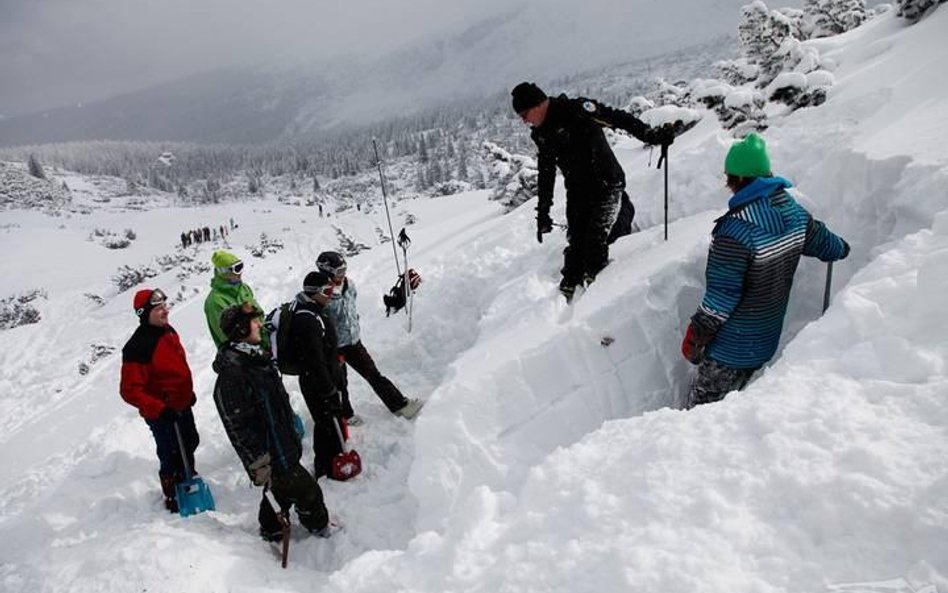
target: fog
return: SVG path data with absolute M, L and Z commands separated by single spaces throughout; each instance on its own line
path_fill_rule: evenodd
M 0 114 L 7 116 L 93 100 L 220 67 L 251 66 L 374 57 L 407 43 L 443 33 L 511 6 L 510 0 L 487 0 L 447 2 L 440 0 L 360 0 L 353 2 L 314 0 L 275 0 L 271 2 L 241 0 L 1 0 L 0 9 Z

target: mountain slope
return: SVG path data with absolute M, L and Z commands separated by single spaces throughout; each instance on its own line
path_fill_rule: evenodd
M 946 9 L 910 28 L 890 14 L 844 36 L 819 42 L 822 53 L 837 62 L 836 85 L 825 105 L 773 118 L 766 134 L 776 171 L 797 182 L 804 204 L 853 244 L 853 254 L 836 266 L 831 308 L 820 317 L 825 266 L 811 259 L 800 263 L 781 352 L 744 392 L 688 412 L 674 408 L 692 370 L 677 352 L 684 324 L 700 299 L 709 229 L 727 202 L 719 168 L 730 140 L 710 115 L 672 147 L 670 241 L 662 241 L 662 178 L 639 143 L 624 138 L 616 145 L 644 231 L 618 241 L 612 263 L 575 307 L 566 308 L 556 289 L 565 238 L 560 232 L 537 244 L 530 205 L 505 216 L 479 192 L 439 199 L 400 201 L 394 209 L 396 229 L 409 212 L 417 218 L 410 257 L 426 280 L 416 298 L 414 330 L 406 334 L 403 317 L 384 318 L 378 300 L 393 280 L 392 249 L 375 238 L 384 216 L 350 212 L 322 220 L 308 210 L 265 201 L 183 210 L 168 207 L 145 212 L 100 207 L 88 216 L 50 218 L 31 212 L 9 212 L 0 247 L 49 253 L 27 272 L 23 263 L 0 259 L 0 275 L 17 270 L 50 291 L 42 323 L 9 330 L 0 361 L 4 425 L 0 451 L 10 479 L 0 490 L 0 582 L 7 591 L 149 591 L 308 590 L 357 592 L 532 591 L 930 591 L 948 588 L 948 403 L 948 353 L 942 336 L 948 320 L 942 296 L 948 288 L 948 161 L 938 144 L 905 122 L 943 123 Z M 94 340 L 120 345 L 134 325 L 127 294 L 110 291 L 106 278 L 116 265 L 171 251 L 180 225 L 233 217 L 240 223 L 231 247 L 245 256 L 262 231 L 281 239 L 286 248 L 250 262 L 246 274 L 261 302 L 272 306 L 290 296 L 318 252 L 337 243 L 336 228 L 374 247 L 349 261 L 359 287 L 364 337 L 382 369 L 409 393 L 429 400 L 415 424 L 390 417 L 362 383 L 354 382 L 355 407 L 369 420 L 353 437 L 367 472 L 352 483 L 324 483 L 330 508 L 347 526 L 330 541 L 296 535 L 286 572 L 254 533 L 256 498 L 226 441 L 210 400 L 212 347 L 199 309 L 207 271 L 182 278 L 172 269 L 152 281 L 179 297 L 170 319 L 182 333 L 198 390 L 199 467 L 217 496 L 219 511 L 181 520 L 161 512 L 150 435 L 135 414 L 117 398 L 115 356 L 99 361 L 85 377 L 72 370 Z M 82 241 L 95 225 L 130 226 L 141 231 L 131 252 L 97 251 Z M 87 290 L 106 297 L 101 308 L 85 303 Z M 565 198 L 560 190 L 552 216 L 562 221 Z M 211 245 L 193 255 L 206 262 Z

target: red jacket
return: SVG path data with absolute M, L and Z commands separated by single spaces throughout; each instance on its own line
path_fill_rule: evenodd
M 138 408 L 141 416 L 147 419 L 157 419 L 166 405 L 179 412 L 193 405 L 196 400 L 193 390 L 192 378 L 185 354 L 177 333 L 171 326 L 158 327 L 144 323 L 138 327 L 122 350 L 123 362 L 121 371 L 120 394 L 125 401 Z

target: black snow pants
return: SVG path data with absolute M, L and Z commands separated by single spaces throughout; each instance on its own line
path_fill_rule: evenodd
M 314 477 L 307 472 L 298 462 L 289 472 L 272 476 L 271 489 L 282 510 L 295 506 L 300 523 L 310 531 L 317 531 L 328 525 L 329 517 L 322 492 Z M 280 532 L 280 525 L 274 510 L 266 499 L 262 497 L 258 514 L 258 519 L 262 533 L 272 535 Z
M 346 364 L 342 366 L 342 375 L 341 388 L 343 392 L 343 415 L 350 418 L 353 414 L 353 410 L 349 401 L 348 390 L 348 379 L 346 366 L 352 367 L 361 377 L 367 381 L 375 393 L 388 409 L 393 413 L 403 407 L 408 403 L 407 399 L 391 381 L 380 372 L 371 356 L 360 340 L 354 344 L 340 347 L 340 353 L 344 356 Z
M 568 190 L 567 195 L 567 237 L 568 245 L 564 251 L 561 286 L 575 286 L 594 280 L 596 276 L 608 263 L 608 238 L 618 216 L 623 189 L 619 188 L 612 191 L 592 191 Z

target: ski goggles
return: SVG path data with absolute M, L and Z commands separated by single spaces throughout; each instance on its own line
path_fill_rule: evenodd
M 318 294 L 327 297 L 331 297 L 336 286 L 330 282 L 331 283 L 321 286 L 304 286 L 304 293 L 310 295 L 314 295 Z
M 146 306 L 140 307 L 135 310 L 136 315 L 140 316 L 144 314 L 146 310 L 150 310 L 158 306 L 166 304 L 167 300 L 166 294 L 160 289 L 157 288 L 152 291 Z
M 345 275 L 347 268 L 347 264 L 343 263 L 337 266 L 333 266 L 327 263 L 323 262 L 317 264 L 318 269 L 327 273 L 335 277 Z
M 231 273 L 237 275 L 241 274 L 244 268 L 244 264 L 241 260 L 229 266 L 225 267 L 220 267 L 216 268 L 216 271 L 221 274 Z

